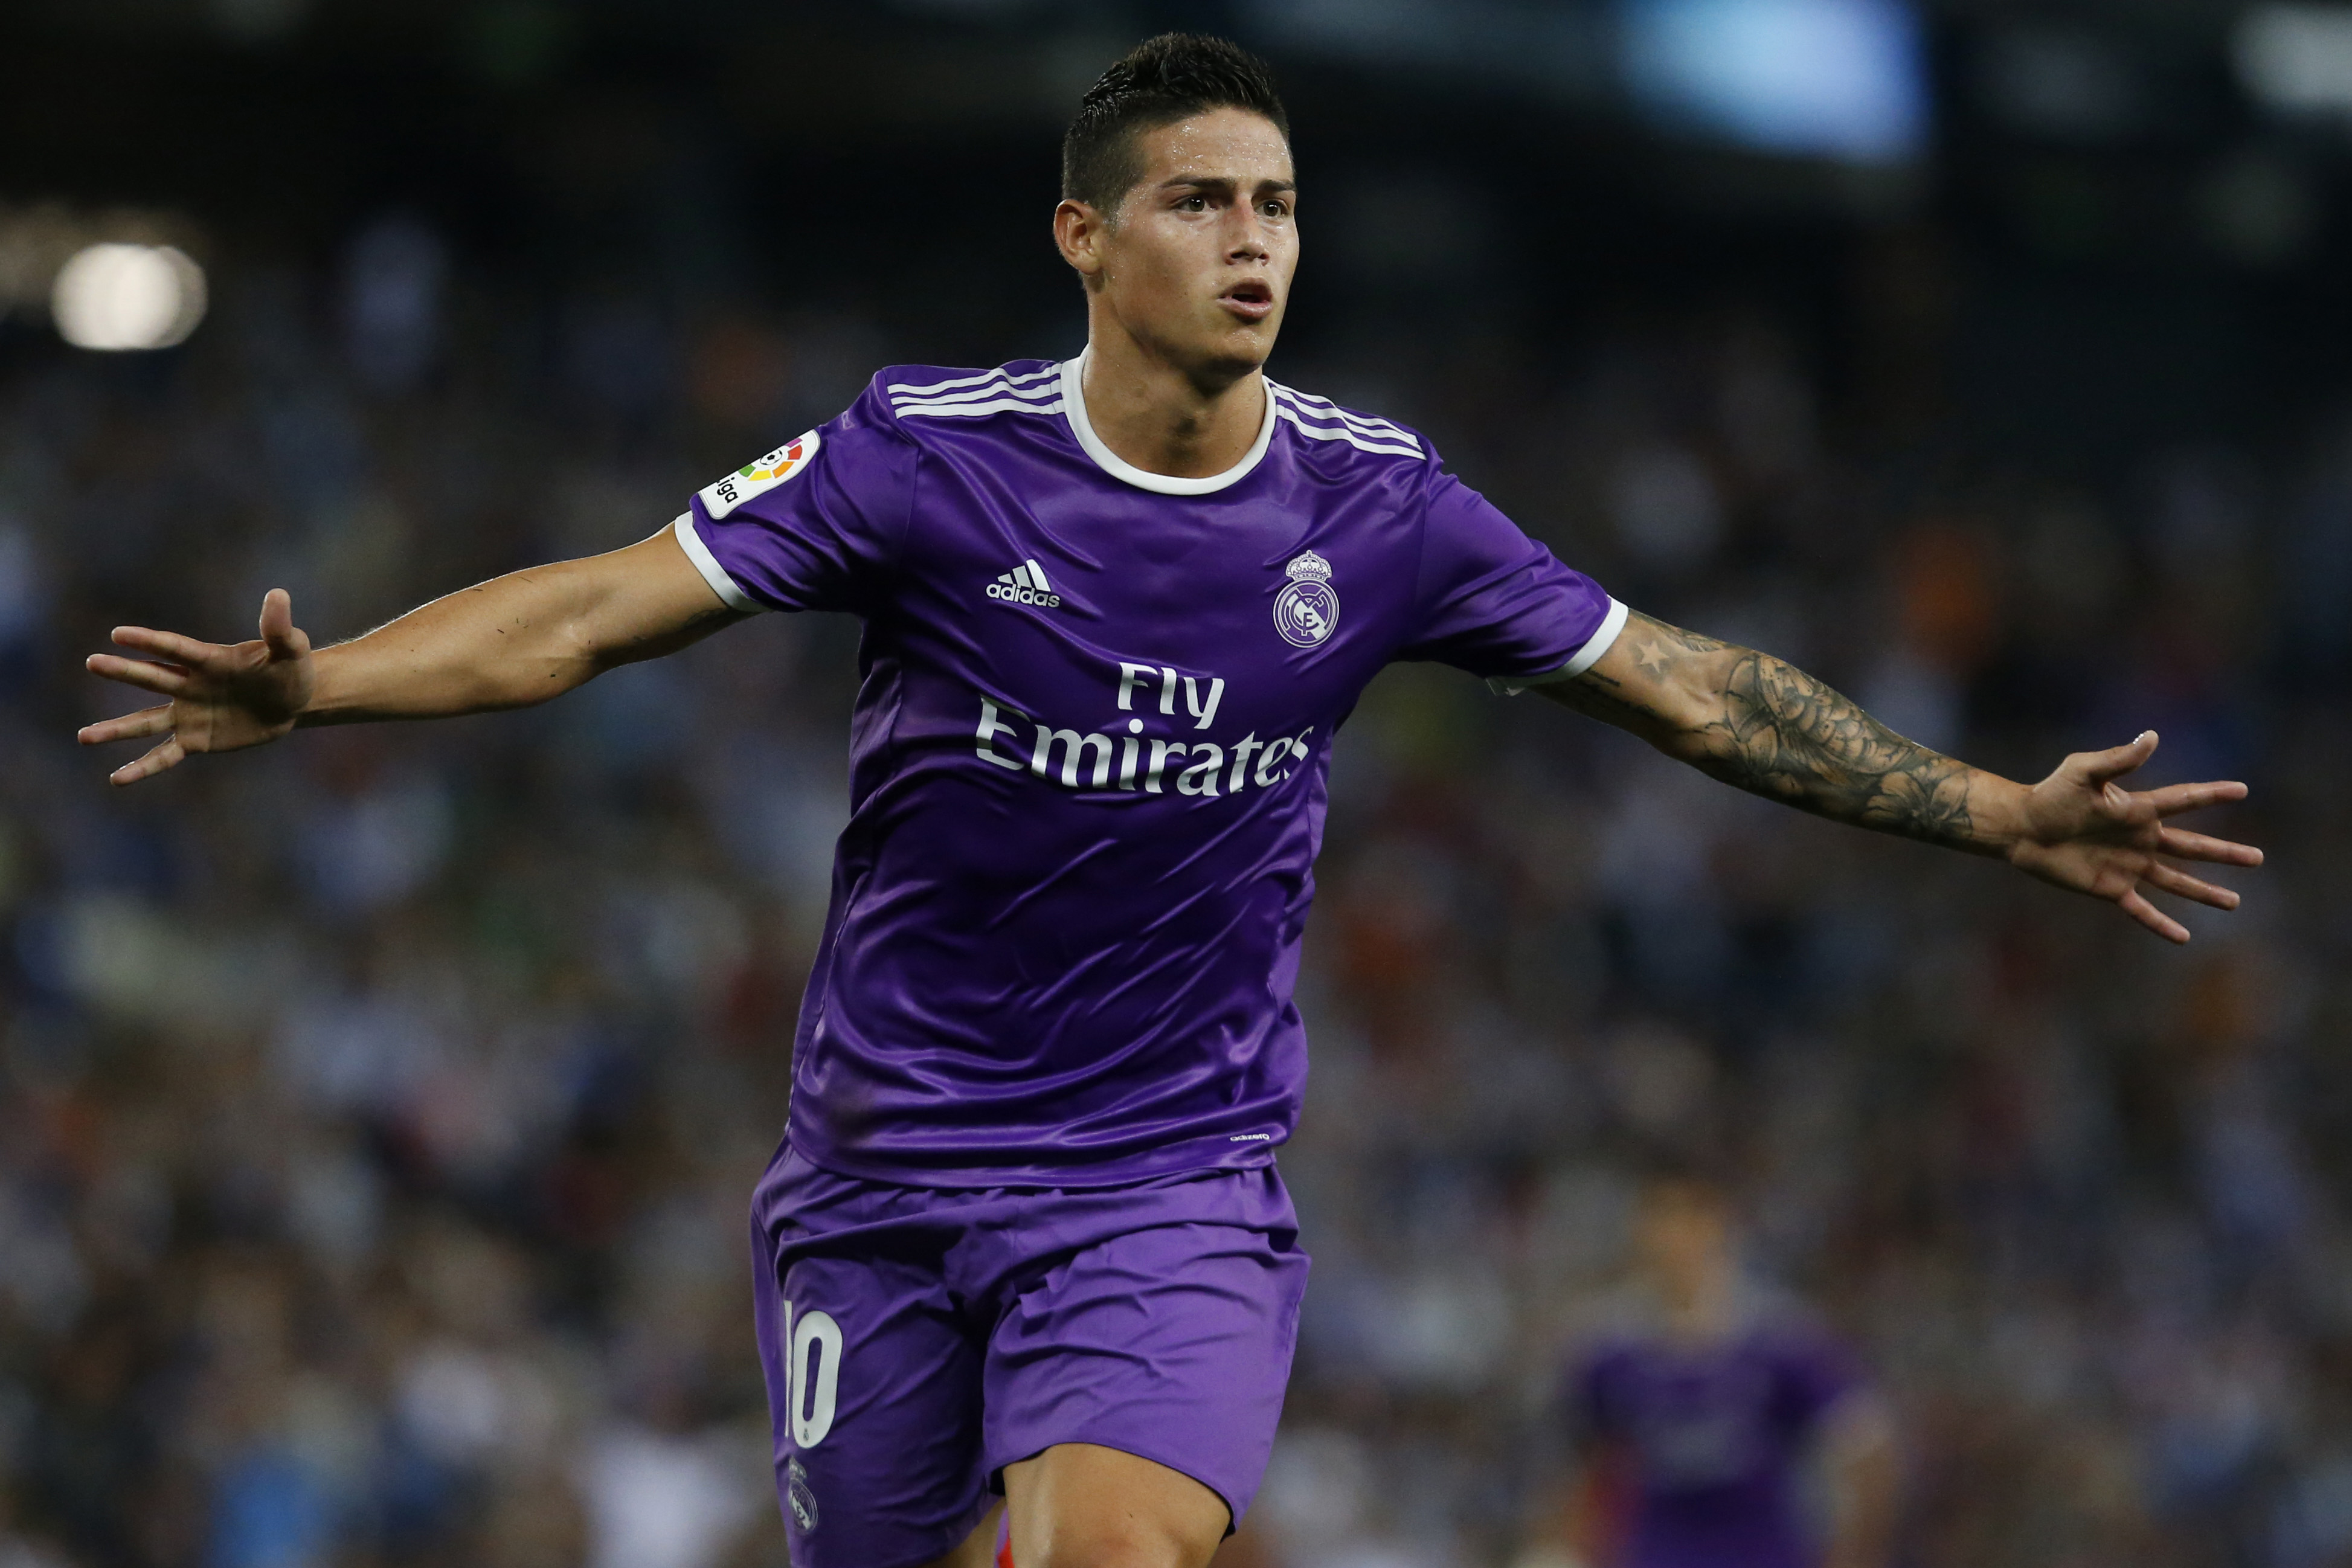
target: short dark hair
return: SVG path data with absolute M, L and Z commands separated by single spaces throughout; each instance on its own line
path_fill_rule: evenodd
M 1236 108 L 1264 116 L 1288 140 L 1289 123 L 1266 62 L 1228 40 L 1197 35 L 1170 32 L 1145 41 L 1108 68 L 1086 94 L 1064 140 L 1062 195 L 1109 213 L 1143 174 L 1134 143 L 1138 135 L 1218 108 Z

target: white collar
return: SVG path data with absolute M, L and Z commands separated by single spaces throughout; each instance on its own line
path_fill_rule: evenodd
M 1201 478 L 1176 477 L 1146 471 L 1122 459 L 1104 443 L 1093 427 L 1086 405 L 1082 381 L 1090 349 L 1062 364 L 1060 381 L 1065 416 L 1076 440 L 1088 456 L 1108 474 L 1138 488 L 1164 494 L 1196 495 L 1218 491 L 1238 482 L 1257 466 L 1270 447 L 1276 421 L 1275 399 L 1270 384 L 1265 389 L 1265 406 L 1261 428 L 1254 446 L 1234 466 L 1220 474 Z

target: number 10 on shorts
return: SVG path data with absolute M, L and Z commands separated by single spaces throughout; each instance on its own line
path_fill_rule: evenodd
M 788 1385 L 787 1405 L 794 1447 L 806 1451 L 819 1446 L 834 1424 L 844 1339 L 835 1320 L 820 1310 L 795 1315 L 792 1302 L 782 1302 Z

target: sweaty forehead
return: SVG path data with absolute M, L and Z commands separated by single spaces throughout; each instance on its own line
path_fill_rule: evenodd
M 1288 182 L 1293 176 L 1293 163 L 1286 141 L 1272 121 L 1246 110 L 1227 108 L 1213 110 L 1145 132 L 1139 141 L 1144 168 L 1142 183 L 1150 186 L 1178 179 L 1230 180 L 1251 185 L 1265 181 Z

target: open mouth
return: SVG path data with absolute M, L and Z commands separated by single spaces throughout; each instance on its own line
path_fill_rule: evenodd
M 1262 280 L 1251 279 L 1234 283 L 1220 296 L 1220 303 L 1246 320 L 1260 320 L 1270 314 L 1274 307 L 1274 291 L 1269 284 Z

